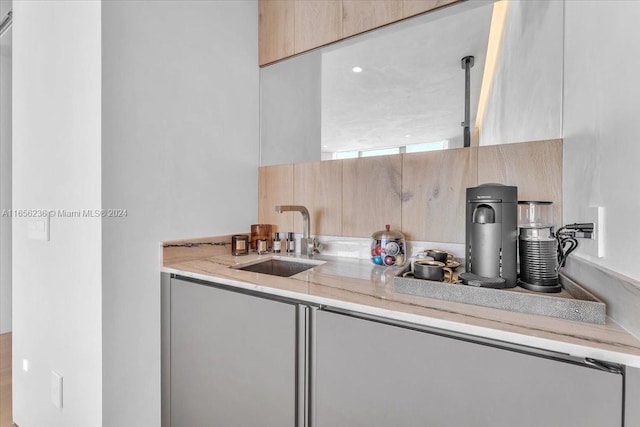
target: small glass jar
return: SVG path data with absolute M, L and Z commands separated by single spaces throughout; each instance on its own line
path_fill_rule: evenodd
M 243 255 L 247 255 L 249 252 L 249 237 L 246 235 L 232 235 L 232 243 L 231 247 L 232 255 L 236 256 Z
M 257 250 L 257 240 L 262 239 L 267 240 L 269 245 L 271 243 L 272 235 L 272 224 L 252 224 L 251 227 L 251 249 Z
M 371 240 L 371 259 L 374 264 L 385 266 L 403 266 L 406 260 L 406 244 L 404 235 L 399 232 L 390 230 L 390 225 L 386 225 L 386 229 L 373 233 Z
M 268 241 L 265 239 L 258 239 L 256 242 L 257 246 L 257 250 L 258 254 L 264 254 L 268 252 Z

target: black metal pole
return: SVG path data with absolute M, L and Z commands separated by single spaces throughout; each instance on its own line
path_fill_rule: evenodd
M 464 120 L 461 124 L 464 128 L 463 133 L 464 143 L 464 147 L 470 147 L 470 69 L 474 64 L 474 56 L 467 56 L 462 58 L 461 63 L 462 68 L 465 70 L 465 111 Z

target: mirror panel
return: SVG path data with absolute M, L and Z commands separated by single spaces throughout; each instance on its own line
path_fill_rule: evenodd
M 457 14 L 426 22 L 410 20 L 397 26 L 391 31 L 381 31 L 365 40 L 354 42 L 346 46 L 326 48 L 322 54 L 322 151 L 328 152 L 402 146 L 409 144 L 435 142 L 448 140 L 451 148 L 462 147 L 462 131 L 461 122 L 464 118 L 465 74 L 461 66 L 461 58 L 470 54 L 475 58 L 471 73 L 471 116 L 475 118 L 480 92 L 493 6 L 489 4 Z M 352 71 L 355 66 L 362 68 L 360 72 Z
M 471 113 L 472 145 L 485 145 L 557 138 L 561 136 L 563 2 L 503 0 L 499 2 L 485 1 L 462 2 L 267 66 L 261 69 L 261 165 L 268 165 L 334 159 L 336 152 L 372 150 L 387 147 L 413 147 L 426 142 L 432 148 L 456 148 L 462 146 L 462 121 L 464 117 L 464 71 L 461 66 L 462 57 L 472 55 L 476 58 L 471 73 Z M 352 70 L 357 65 L 363 69 L 357 73 Z

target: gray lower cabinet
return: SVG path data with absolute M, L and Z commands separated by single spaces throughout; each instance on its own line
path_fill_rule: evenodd
M 203 283 L 171 278 L 163 277 L 163 427 L 182 427 L 294 427 L 467 427 L 580 427 L 635 426 L 639 417 L 635 402 L 640 392 L 640 370 L 631 370 L 628 376 L 626 397 L 624 375 L 594 368 L 570 359 L 490 342 L 481 343 L 462 336 L 456 337 L 360 316 L 242 293 Z M 623 402 L 627 398 L 626 422 Z
M 296 323 L 296 305 L 220 289 L 215 287 L 172 278 L 170 292 L 170 379 L 163 379 L 170 383 L 170 418 L 172 427 L 225 427 L 242 426 L 283 427 L 295 425 L 297 336 Z
M 547 427 L 602 427 L 623 425 L 623 376 L 577 364 L 405 328 L 330 312 L 318 311 L 315 322 L 315 366 L 313 402 L 314 427 L 373 427 L 436 426 Z

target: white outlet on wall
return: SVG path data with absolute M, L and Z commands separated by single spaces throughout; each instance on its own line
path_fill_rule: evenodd
M 28 372 L 29 370 L 29 361 L 27 359 L 23 359 L 22 361 L 22 365 L 23 371 Z
M 587 215 L 582 222 L 590 222 L 594 223 L 594 231 L 591 239 L 579 239 L 579 245 L 583 247 L 583 252 L 588 255 L 593 257 L 602 258 L 605 256 L 605 248 L 604 244 L 605 240 L 605 208 L 602 206 L 596 206 L 592 207 L 589 207 L 587 211 Z

